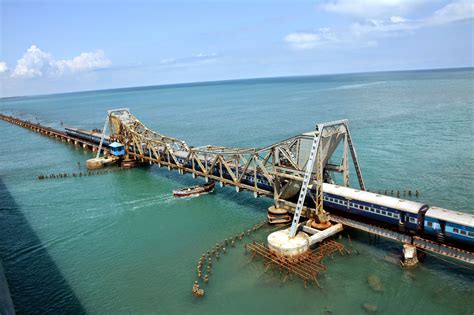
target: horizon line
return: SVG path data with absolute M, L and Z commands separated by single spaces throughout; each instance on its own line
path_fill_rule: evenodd
M 441 70 L 439 71 L 448 70 L 461 70 L 474 69 L 474 66 L 467 66 L 463 67 L 451 67 L 406 69 L 390 70 L 369 71 L 353 72 L 341 72 L 317 74 L 295 75 L 287 75 L 263 77 L 253 77 L 229 79 L 185 82 L 159 84 L 136 86 L 117 87 L 92 90 L 86 90 L 62 92 L 57 93 L 43 94 L 18 95 L 14 96 L 0 97 L 0 100 L 5 100 L 19 98 L 41 97 L 48 96 L 63 95 L 84 93 L 97 92 L 116 91 L 136 89 L 148 89 L 159 88 L 180 87 L 206 85 L 221 83 L 225 84 L 240 81 L 257 80 L 276 79 L 291 78 L 312 77 L 336 75 L 364 74 L 379 73 L 411 72 Z

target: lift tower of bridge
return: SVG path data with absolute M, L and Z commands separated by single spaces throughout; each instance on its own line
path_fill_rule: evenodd
M 290 231 L 290 237 L 295 237 L 308 190 L 311 187 L 315 194 L 311 196 L 315 204 L 315 210 L 312 217 L 316 222 L 323 226 L 327 224 L 329 220 L 327 213 L 323 210 L 323 196 L 322 185 L 324 181 L 324 174 L 333 171 L 341 172 L 343 179 L 342 186 L 349 186 L 349 175 L 348 150 L 350 152 L 361 190 L 365 190 L 365 185 L 359 165 L 356 152 L 351 137 L 347 119 L 316 125 L 306 162 L 304 175 Z M 343 156 L 339 165 L 333 164 L 330 161 L 341 141 L 343 141 Z M 331 176 L 326 177 L 331 181 Z

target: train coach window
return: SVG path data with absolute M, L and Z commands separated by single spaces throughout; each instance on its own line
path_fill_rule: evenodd
M 387 214 L 386 211 L 382 210 L 381 211 L 382 215 L 386 215 Z
M 474 232 L 468 232 L 468 234 L 470 237 L 474 237 Z
M 467 235 L 466 231 L 462 230 L 460 231 L 462 235 Z
M 430 221 L 428 221 L 427 224 L 427 226 L 432 227 L 433 225 L 434 224 Z
M 459 233 L 459 229 L 455 228 L 453 228 L 453 232 L 455 233 Z

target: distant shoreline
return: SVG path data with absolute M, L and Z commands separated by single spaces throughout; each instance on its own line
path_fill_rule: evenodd
M 16 96 L 0 97 L 0 100 L 11 100 L 38 97 L 53 96 L 84 93 L 97 92 L 101 92 L 137 90 L 145 90 L 161 88 L 176 88 L 198 86 L 228 84 L 249 81 L 271 80 L 272 79 L 279 80 L 299 78 L 334 76 L 351 75 L 379 74 L 388 73 L 424 72 L 435 71 L 443 72 L 444 71 L 451 71 L 455 70 L 459 71 L 474 70 L 474 67 L 458 67 L 454 68 L 442 68 L 420 69 L 394 70 L 386 70 L 366 72 L 327 73 L 323 74 L 295 75 L 264 77 L 258 77 L 246 78 L 230 79 L 206 81 L 185 82 L 179 83 L 159 84 L 155 85 L 137 86 L 123 87 L 104 89 L 75 91 L 56 93 L 44 94 L 20 95 Z

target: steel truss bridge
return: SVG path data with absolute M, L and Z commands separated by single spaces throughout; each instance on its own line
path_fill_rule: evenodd
M 298 226 L 300 216 L 325 218 L 325 213 L 322 207 L 322 183 L 332 181 L 334 173 L 341 173 L 342 180 L 341 186 L 349 186 L 349 155 L 351 156 L 360 189 L 366 190 L 347 120 L 343 120 L 316 125 L 315 130 L 292 137 L 263 148 L 232 148 L 213 146 L 192 147 L 182 140 L 166 136 L 150 130 L 126 109 L 108 110 L 101 141 L 99 145 L 68 135 L 62 131 L 35 123 L 0 114 L 0 119 L 47 136 L 89 149 L 100 154 L 107 127 L 110 127 L 110 141 L 115 140 L 125 145 L 127 158 L 133 159 L 171 169 L 177 169 L 180 174 L 191 173 L 193 177 L 204 177 L 206 181 L 213 180 L 225 185 L 234 186 L 237 192 L 244 190 L 253 192 L 255 197 L 262 195 L 272 197 L 278 206 L 295 213 L 291 228 L 294 232 Z M 362 231 L 405 243 L 410 243 L 422 250 L 431 252 L 469 263 L 474 265 L 474 253 L 456 247 L 452 247 L 415 236 L 410 236 L 381 227 L 331 214 L 331 220 Z M 342 155 L 337 159 L 337 149 L 342 146 Z M 312 202 L 308 202 L 307 194 Z M 339 163 L 333 163 L 336 158 Z
M 105 135 L 107 125 L 110 125 L 110 138 L 124 144 L 126 152 L 129 158 L 178 170 L 181 174 L 190 173 L 195 177 L 203 177 L 207 180 L 213 180 L 225 185 L 235 186 L 237 191 L 245 190 L 253 192 L 255 196 L 264 195 L 273 197 L 276 202 L 290 200 L 305 186 L 315 193 L 309 193 L 315 204 L 316 214 L 322 214 L 322 183 L 333 178 L 332 173 L 342 173 L 343 186 L 349 186 L 349 153 L 352 158 L 360 189 L 366 190 L 347 120 L 341 120 L 316 126 L 315 130 L 295 136 L 262 148 L 232 148 L 208 145 L 197 147 L 189 146 L 185 141 L 160 134 L 148 128 L 126 109 L 109 110 L 103 131 Z M 342 156 L 337 164 L 333 162 L 336 149 L 342 144 Z M 315 157 L 312 164 L 310 157 Z M 306 198 L 306 192 L 302 198 Z

